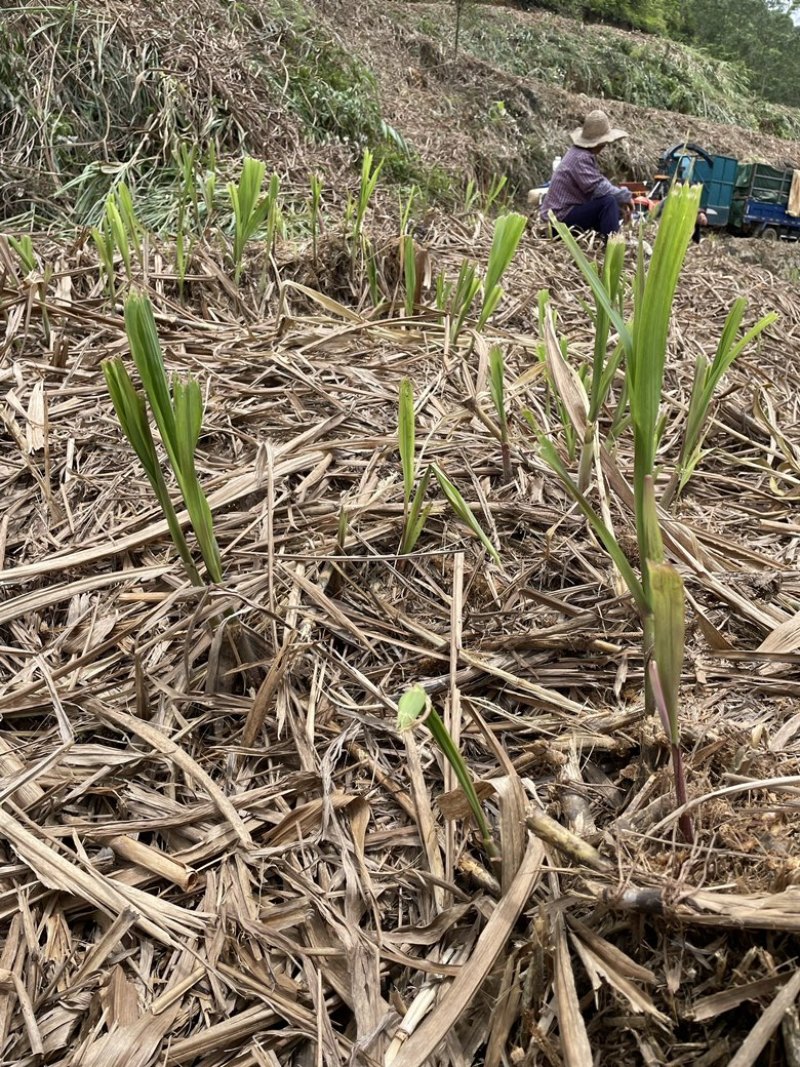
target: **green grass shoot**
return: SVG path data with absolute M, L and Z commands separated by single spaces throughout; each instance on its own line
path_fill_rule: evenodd
M 404 378 L 400 386 L 398 409 L 398 446 L 400 451 L 404 490 L 404 523 L 399 554 L 404 555 L 412 552 L 421 534 L 431 510 L 432 506 L 424 503 L 431 474 L 429 467 L 414 491 L 416 476 L 415 435 L 415 420 L 413 386 L 409 378 Z
M 478 322 L 478 330 L 482 329 L 499 304 L 503 294 L 500 282 L 518 249 L 519 243 L 527 225 L 527 217 L 516 213 L 510 213 L 497 218 L 483 286 L 483 300 Z
M 371 304 L 376 309 L 382 305 L 383 301 L 380 279 L 379 260 L 377 251 L 373 242 L 367 238 L 362 238 L 362 252 L 365 264 Z
M 405 300 L 404 309 L 407 317 L 413 316 L 415 309 L 415 301 L 417 285 L 416 256 L 415 242 L 413 236 L 406 234 L 400 240 L 401 256 L 404 276 Z
M 131 295 L 125 303 L 125 325 L 131 351 L 147 401 L 175 476 L 210 579 L 214 583 L 222 583 L 222 567 L 210 510 L 196 471 L 195 454 L 202 425 L 203 407 L 199 383 L 190 377 L 184 381 L 174 378 L 170 390 L 151 305 L 146 298 Z M 156 469 L 160 467 L 155 457 L 144 398 L 135 390 L 121 360 L 115 359 L 104 364 L 104 371 L 111 396 L 123 429 L 141 462 L 165 512 L 170 530 L 192 580 L 196 581 L 180 541 L 175 534 Z
M 475 788 L 471 774 L 462 755 L 438 713 L 433 707 L 429 696 L 421 686 L 417 685 L 406 692 L 398 703 L 397 728 L 401 733 L 423 723 L 428 727 L 435 742 L 452 769 L 455 777 L 468 803 L 479 829 L 484 846 L 488 854 L 493 857 L 499 854 L 493 840 L 490 828 Z
M 488 214 L 500 198 L 507 186 L 508 180 L 507 175 L 495 175 L 492 179 L 486 194 L 484 206 L 484 213 Z
M 402 237 L 407 234 L 411 218 L 411 214 L 415 201 L 419 195 L 420 191 L 418 185 L 412 185 L 404 203 L 401 199 L 400 206 L 400 223 L 399 232 Z
M 104 216 L 98 227 L 91 228 L 90 234 L 98 255 L 101 271 L 105 278 L 109 296 L 113 298 L 115 287 L 115 262 L 116 250 L 114 240 L 109 227 L 108 219 Z
M 121 221 L 124 228 L 129 245 L 133 250 L 140 265 L 143 266 L 143 252 L 142 241 L 144 234 L 144 229 L 135 212 L 132 195 L 129 188 L 125 182 L 120 182 L 116 189 L 116 204 Z
M 192 584 L 199 586 L 203 584 L 177 516 L 160 464 L 151 430 L 144 398 L 135 388 L 121 359 L 117 358 L 101 363 L 108 390 L 120 425 L 142 466 L 164 514 L 171 536 Z
M 400 383 L 398 410 L 398 445 L 400 453 L 403 477 L 405 510 L 409 507 L 415 479 L 415 419 L 413 386 L 409 378 L 404 378 Z
M 701 458 L 706 426 L 713 397 L 721 380 L 745 348 L 759 337 L 779 317 L 773 312 L 763 317 L 737 341 L 737 337 L 747 305 L 746 298 L 739 298 L 731 307 L 715 354 L 711 362 L 701 351 L 695 362 L 694 376 L 678 464 L 662 499 L 663 506 L 669 506 L 675 497 L 681 493 L 692 476 Z
M 607 354 L 611 323 L 605 304 L 595 299 L 595 331 L 590 385 L 587 390 L 589 399 L 588 422 L 581 452 L 578 483 L 582 493 L 587 491 L 597 444 L 597 424 L 623 353 L 622 346 L 618 345 L 611 361 L 607 360 Z M 622 285 L 625 255 L 625 242 L 623 238 L 612 236 L 607 243 L 602 272 L 600 277 L 609 302 L 622 313 Z
M 451 329 L 450 334 L 451 342 L 455 342 L 459 336 L 481 286 L 475 264 L 468 260 L 464 260 L 461 265 L 456 283 L 451 293 Z
M 362 237 L 364 221 L 383 165 L 383 160 L 375 165 L 373 152 L 366 147 L 362 160 L 360 183 L 352 234 L 354 242 L 354 253 Z
M 497 564 L 501 563 L 499 552 L 485 532 L 457 488 L 436 464 L 431 464 L 431 469 L 452 509 L 457 516 L 483 544 L 491 557 Z
M 321 230 L 321 207 L 323 184 L 318 174 L 312 173 L 310 177 L 311 198 L 310 203 L 310 219 L 312 246 L 312 254 L 315 265 L 318 258 L 318 242 Z
M 504 482 L 509 483 L 513 477 L 512 473 L 508 432 L 508 422 L 505 395 L 505 366 L 503 352 L 499 346 L 492 346 L 489 355 L 489 377 L 490 391 L 499 423 L 501 438 L 501 448 Z
M 406 509 L 403 533 L 399 550 L 399 555 L 406 555 L 413 551 L 425 526 L 432 509 L 432 504 L 425 504 L 425 499 L 431 475 L 431 469 L 429 466 L 419 481 L 409 507 Z
M 26 274 L 30 274 L 34 272 L 38 269 L 37 261 L 31 236 L 28 233 L 18 237 L 8 234 L 8 240 L 10 245 L 17 255 L 21 265 Z
M 658 563 L 651 567 L 652 600 L 654 637 L 652 658 L 649 668 L 655 703 L 670 741 L 677 806 L 681 807 L 687 802 L 687 790 L 681 748 L 679 701 L 681 677 L 685 651 L 685 595 L 682 577 L 670 563 Z M 685 840 L 691 843 L 694 837 L 691 820 L 686 812 L 678 822 Z
M 478 200 L 479 196 L 479 191 L 474 178 L 469 178 L 466 184 L 464 194 L 463 209 L 465 213 L 471 212 Z
M 524 411 L 523 415 L 537 437 L 540 453 L 584 515 L 621 575 L 638 609 L 640 616 L 644 617 L 649 614 L 650 606 L 641 583 L 612 531 L 597 513 L 572 478 L 552 442 L 541 429 L 530 411 Z
M 661 406 L 669 329 L 677 283 L 699 210 L 701 186 L 674 186 L 665 202 L 650 264 L 646 267 L 641 240 L 634 286 L 634 312 L 630 328 L 594 266 L 587 259 L 567 227 L 553 219 L 553 225 L 569 249 L 593 292 L 598 308 L 602 309 L 618 333 L 625 357 L 625 372 L 634 440 L 634 489 L 637 539 L 642 567 L 642 584 L 649 604 L 649 563 L 655 557 L 647 536 L 652 527 L 645 514 L 645 483 L 654 473 L 661 415 Z
M 243 267 L 243 258 L 246 245 L 266 222 L 268 227 L 267 242 L 269 251 L 271 251 L 279 213 L 278 201 L 281 182 L 276 174 L 272 175 L 267 195 L 260 196 L 266 168 L 264 163 L 251 157 L 245 157 L 238 183 L 228 182 L 227 189 L 233 212 L 234 231 L 232 253 L 234 265 L 234 279 L 238 285 Z

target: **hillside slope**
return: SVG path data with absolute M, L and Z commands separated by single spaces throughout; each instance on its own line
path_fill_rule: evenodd
M 776 106 L 758 97 L 750 88 L 743 70 L 734 64 L 720 61 L 689 45 L 652 34 L 622 30 L 609 25 L 582 22 L 540 10 L 527 12 L 499 5 L 468 5 L 460 25 L 459 50 L 521 77 L 532 78 L 572 92 L 700 117 L 722 124 L 733 124 L 788 138 L 800 132 L 800 114 L 792 108 Z M 409 27 L 431 36 L 450 54 L 454 46 L 454 18 L 441 3 L 396 2 L 386 6 L 386 12 Z
M 97 221 L 107 190 L 122 179 L 148 194 L 149 220 L 159 228 L 175 226 L 168 207 L 181 180 L 181 152 L 191 147 L 204 166 L 236 160 L 244 150 L 261 157 L 291 180 L 306 181 L 309 170 L 319 167 L 343 188 L 351 185 L 363 146 L 368 145 L 384 160 L 384 177 L 404 185 L 416 184 L 431 198 L 457 194 L 470 176 L 485 184 L 503 174 L 519 192 L 548 176 L 551 157 L 563 152 L 568 133 L 591 107 L 603 106 L 632 136 L 606 155 L 612 173 L 643 180 L 650 176 L 663 149 L 687 137 L 715 151 L 780 163 L 800 160 L 800 145 L 749 127 L 713 122 L 709 116 L 731 114 L 736 90 L 724 65 L 705 64 L 699 84 L 708 83 L 708 100 L 698 100 L 698 116 L 639 106 L 639 83 L 612 78 L 608 86 L 633 99 L 619 101 L 571 92 L 568 85 L 602 86 L 603 50 L 594 43 L 569 74 L 552 64 L 560 41 L 565 53 L 590 32 L 610 51 L 616 39 L 630 54 L 624 70 L 637 72 L 636 49 L 648 51 L 638 77 L 655 76 L 666 43 L 621 31 L 587 29 L 569 20 L 487 7 L 465 24 L 464 41 L 473 50 L 453 60 L 447 39 L 452 19 L 451 6 L 376 0 L 250 0 L 232 5 L 210 0 L 189 0 L 173 20 L 169 6 L 99 0 L 47 10 L 28 0 L 7 13 L 0 29 L 0 209 L 7 218 L 59 217 L 71 212 L 77 221 Z M 662 80 L 675 87 L 683 60 L 663 58 Z M 737 115 L 752 124 L 758 121 L 752 100 L 742 99 Z M 657 77 L 650 98 L 664 96 Z M 717 75 L 721 102 L 712 100 Z M 437 29 L 435 38 L 413 27 Z M 792 124 L 774 110 L 784 127 Z
M 683 114 L 564 90 L 546 81 L 505 71 L 469 53 L 452 60 L 451 50 L 429 35 L 409 28 L 410 23 L 437 24 L 444 38 L 453 20 L 449 5 L 345 0 L 326 0 L 317 4 L 351 48 L 376 73 L 385 116 L 417 147 L 425 160 L 438 161 L 482 178 L 504 172 L 519 189 L 547 177 L 552 156 L 563 153 L 569 130 L 580 123 L 586 111 L 603 106 L 617 123 L 630 131 L 631 138 L 604 156 L 611 171 L 642 181 L 651 176 L 663 149 L 687 138 L 712 150 L 746 159 L 761 158 L 779 163 L 800 160 L 800 143 L 747 127 L 715 122 L 706 117 Z M 523 26 L 538 17 L 506 9 L 500 14 L 480 11 L 482 19 L 500 19 Z M 558 19 L 559 33 L 580 35 L 587 31 L 578 23 Z M 638 37 L 607 29 L 608 34 Z

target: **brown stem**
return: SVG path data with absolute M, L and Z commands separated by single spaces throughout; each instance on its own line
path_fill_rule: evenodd
M 688 802 L 688 797 L 684 765 L 680 745 L 676 743 L 671 743 L 671 753 L 675 786 L 677 808 L 683 808 Z M 692 820 L 688 812 L 684 812 L 679 818 L 678 826 L 684 839 L 688 844 L 693 844 L 695 839 Z
M 680 467 L 673 472 L 667 485 L 662 494 L 660 502 L 662 508 L 666 509 L 670 507 L 676 498 L 680 479 Z
M 503 480 L 504 484 L 510 483 L 513 479 L 513 475 L 511 463 L 510 447 L 508 441 L 504 438 L 501 443 L 501 448 L 503 472 Z

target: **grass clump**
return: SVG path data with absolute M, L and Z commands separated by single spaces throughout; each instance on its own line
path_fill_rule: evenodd
M 248 156 L 243 162 L 242 169 L 238 183 L 230 182 L 227 187 L 233 213 L 233 235 L 232 254 L 234 265 L 234 280 L 238 284 L 241 276 L 245 247 L 262 227 L 266 226 L 266 249 L 271 252 L 276 232 L 280 224 L 280 179 L 276 173 L 271 176 L 266 193 L 262 197 L 261 190 L 266 170 L 265 163 Z
M 211 582 L 222 583 L 222 566 L 210 509 L 196 470 L 195 454 L 202 426 L 203 404 L 199 383 L 191 378 L 168 381 L 151 305 L 147 298 L 132 296 L 125 303 L 125 325 L 132 356 L 141 380 L 143 393 L 135 387 L 122 360 L 118 358 L 105 361 L 102 366 L 106 382 L 120 425 L 139 459 L 163 511 L 173 540 L 190 579 L 195 586 L 204 584 L 196 566 L 173 505 L 155 445 L 148 414 L 148 407 L 158 429 L 171 468 L 175 476 Z

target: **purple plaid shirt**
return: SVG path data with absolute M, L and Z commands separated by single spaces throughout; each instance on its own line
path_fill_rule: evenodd
M 610 195 L 615 197 L 621 203 L 630 202 L 632 195 L 630 190 L 617 187 L 601 174 L 596 154 L 588 150 L 571 145 L 552 177 L 549 187 L 540 205 L 540 216 L 543 221 L 547 221 L 551 211 L 562 222 L 571 209 L 590 200 Z

